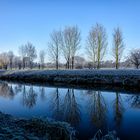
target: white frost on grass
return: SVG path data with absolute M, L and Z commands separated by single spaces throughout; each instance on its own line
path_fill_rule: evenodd
M 102 70 L 21 70 L 5 71 L 4 73 L 0 74 L 0 79 L 5 80 L 17 80 L 29 82 L 51 82 L 56 83 L 75 84 L 90 84 L 88 85 L 97 84 L 101 84 L 99 85 L 106 84 L 110 84 L 110 85 L 114 84 L 132 86 L 139 86 L 140 80 L 140 70 L 121 69 L 120 70 L 104 69 L 106 70 L 100 69 Z
M 10 71 L 10 70 L 3 72 L 5 73 L 1 72 L 0 71 L 0 75 L 10 75 L 15 76 L 13 75 L 21 76 L 25 76 L 23 75 L 30 76 L 48 76 L 46 75 L 51 76 L 106 76 L 107 75 L 112 76 L 140 76 L 140 70 L 125 69 L 121 70 L 123 69 L 117 70 L 108 69 L 102 70 L 104 69 L 98 70 L 94 70 L 94 69 L 92 70 L 16 70 Z

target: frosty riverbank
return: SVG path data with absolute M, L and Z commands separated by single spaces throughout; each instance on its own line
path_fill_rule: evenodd
M 91 85 L 89 86 L 96 85 L 100 85 L 98 84 L 107 85 L 126 86 L 134 86 L 138 87 L 140 84 L 140 70 L 19 70 L 21 71 L 16 70 L 10 71 L 4 71 L 0 72 L 0 79 L 3 80 L 11 80 L 15 81 L 15 80 L 19 81 L 30 82 L 39 82 L 58 83 L 84 85 Z

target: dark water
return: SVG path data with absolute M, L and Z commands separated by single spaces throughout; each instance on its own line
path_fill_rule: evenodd
M 4 82 L 0 84 L 0 110 L 1 112 L 10 114 L 14 116 L 30 118 L 31 117 L 42 117 L 46 116 L 52 118 L 56 120 L 69 122 L 77 131 L 77 137 L 82 140 L 87 140 L 93 137 L 96 132 L 101 129 L 104 134 L 108 131 L 115 130 L 120 139 L 125 140 L 140 140 L 140 95 L 138 94 L 128 93 L 130 94 L 115 92 L 109 92 L 89 90 L 73 89 L 59 88 L 55 88 L 36 86 L 32 86 L 20 84 L 9 84 Z

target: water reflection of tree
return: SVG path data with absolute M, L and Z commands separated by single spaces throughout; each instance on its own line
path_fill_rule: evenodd
M 74 89 L 68 89 L 66 94 L 64 98 L 64 102 L 62 106 L 63 112 L 63 117 L 64 121 L 66 121 L 74 125 L 80 122 L 81 118 L 80 120 L 80 110 L 78 104 L 77 104 L 74 92 Z
M 44 87 L 40 87 L 40 94 L 41 92 L 40 97 L 42 101 L 45 101 L 46 99 L 45 92 L 45 88 Z
M 14 97 L 16 93 L 14 92 L 13 87 L 11 84 L 9 90 L 9 95 L 13 98 Z
M 29 89 L 30 90 L 26 90 L 26 88 L 24 85 L 23 90 L 23 105 L 24 105 L 29 108 L 32 108 L 36 105 L 37 95 L 34 90 L 32 85 Z
M 123 115 L 124 109 L 122 102 L 122 100 L 121 96 L 117 91 L 116 93 L 116 97 L 114 101 L 114 108 L 113 106 L 114 112 L 114 118 L 117 126 L 119 126 L 121 123 Z
M 90 116 L 91 120 L 96 127 L 99 128 L 100 128 L 105 124 L 106 120 L 106 116 L 107 108 L 104 98 L 101 93 L 100 91 L 92 91 L 92 95 L 91 92 L 91 91 L 86 92 L 90 95 L 89 107 L 90 111 Z
M 17 84 L 14 89 L 16 94 L 20 92 L 22 92 L 22 84 Z
M 54 94 L 53 93 L 53 98 L 51 102 L 52 102 L 52 107 L 51 105 L 53 118 L 57 119 L 55 120 L 60 120 L 62 115 L 61 108 L 60 99 L 60 95 L 59 90 L 60 89 L 56 88 Z
M 13 86 L 11 85 L 6 84 L 8 83 L 1 83 L 0 86 L 0 96 L 1 96 L 5 98 L 13 99 L 16 94 L 13 89 Z
M 133 95 L 129 97 L 128 100 L 130 103 L 132 108 L 138 108 L 139 110 L 140 106 L 140 96 L 138 95 Z

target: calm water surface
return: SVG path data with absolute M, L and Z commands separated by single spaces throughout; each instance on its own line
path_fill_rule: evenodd
M 102 91 L 88 90 L 61 88 L 56 88 L 36 86 L 32 86 L 20 84 L 14 84 L 2 82 L 0 85 L 0 110 L 1 112 L 10 114 L 17 117 L 27 118 L 36 117 L 46 117 L 52 118 L 56 120 L 69 122 L 77 131 L 77 137 L 82 140 L 87 140 L 93 137 L 96 132 L 101 129 L 104 134 L 108 131 L 115 130 L 118 136 L 123 140 L 140 140 L 140 95 L 138 94 L 129 93 L 129 94 L 117 92 L 106 92 Z

